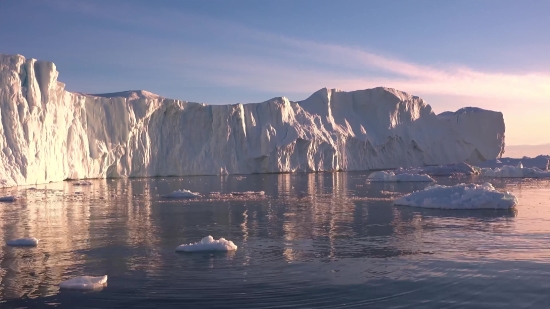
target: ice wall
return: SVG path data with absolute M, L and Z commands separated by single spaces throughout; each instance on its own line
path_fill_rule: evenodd
M 81 178 L 199 175 L 382 169 L 454 163 L 465 161 L 473 163 L 499 157 L 504 149 L 504 123 L 502 113 L 472 108 L 436 115 L 422 99 L 390 88 L 378 88 L 349 92 L 321 89 L 303 101 L 292 102 L 282 96 L 262 103 L 222 105 L 210 105 L 167 99 L 142 90 L 98 95 L 86 95 L 64 91 L 64 84 L 57 82 L 58 73 L 53 63 L 24 58 L 20 55 L 0 55 L 0 153 L 2 186 L 22 185 Z

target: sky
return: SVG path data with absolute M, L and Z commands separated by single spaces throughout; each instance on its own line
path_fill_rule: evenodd
M 67 90 L 88 93 L 100 93 L 142 89 L 170 98 L 213 104 L 261 102 L 282 95 L 294 101 L 302 100 L 323 87 L 350 91 L 381 86 L 395 88 L 423 98 L 437 113 L 472 106 L 504 112 L 507 145 L 550 144 L 550 17 L 550 1 L 537 0 L 389 1 L 339 0 L 271 0 L 148 1 L 60 0 L 39 1 L 21 0 L 0 0 L 0 53 L 15 54 L 54 62 L 60 74 L 58 79 L 66 84 Z

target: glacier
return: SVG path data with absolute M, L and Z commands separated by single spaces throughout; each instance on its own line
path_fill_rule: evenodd
M 20 55 L 0 54 L 0 162 L 0 186 L 30 185 L 71 179 L 264 173 L 377 170 L 468 162 L 472 164 L 500 157 L 504 150 L 505 127 L 502 113 L 470 107 L 437 115 L 423 99 L 394 89 L 381 87 L 348 92 L 323 88 L 302 101 L 293 102 L 284 97 L 277 97 L 261 103 L 212 105 L 169 99 L 144 91 L 129 91 L 116 93 L 92 95 L 65 91 L 65 84 L 57 81 L 58 72 L 54 63 L 26 58 Z

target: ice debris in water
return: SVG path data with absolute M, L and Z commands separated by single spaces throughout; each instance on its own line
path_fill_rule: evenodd
M 245 191 L 243 192 L 231 192 L 230 194 L 234 196 L 238 196 L 255 195 L 265 195 L 265 192 L 263 191 Z
M 92 182 L 88 181 L 78 181 L 71 183 L 76 186 L 88 186 L 92 185 Z
M 193 192 L 184 189 L 182 190 L 178 190 L 166 195 L 162 195 L 162 197 L 167 198 L 197 198 L 201 196 L 199 193 Z
M 429 187 L 421 191 L 417 191 L 404 196 L 394 201 L 394 205 L 398 205 L 429 208 L 452 209 L 509 209 L 518 204 L 518 200 L 512 193 L 506 192 L 499 192 L 489 182 L 482 185 L 474 184 L 460 184 L 452 186 L 437 185 Z
M 405 173 L 396 175 L 393 171 L 379 171 L 371 173 L 368 177 L 366 181 L 373 182 L 434 182 L 434 179 L 427 175 L 415 174 L 411 174 Z
M 188 244 L 183 244 L 177 247 L 175 251 L 186 252 L 211 251 L 232 251 L 237 250 L 237 246 L 231 241 L 221 238 L 215 241 L 212 236 L 208 236 L 203 238 L 200 242 Z
M 550 171 L 545 171 L 540 169 L 536 167 L 528 168 L 523 167 L 521 162 L 516 166 L 507 166 L 497 167 L 493 169 L 489 168 L 482 168 L 481 176 L 485 177 L 502 178 L 541 178 L 550 177 Z
M 17 200 L 19 198 L 16 196 L 2 196 L 4 197 L 0 197 L 0 202 L 13 202 Z
M 30 237 L 26 237 L 28 238 L 21 238 L 7 241 L 6 244 L 10 246 L 26 246 L 28 247 L 33 246 L 37 246 L 39 239 Z
M 64 281 L 60 283 L 60 288 L 68 289 L 89 290 L 95 290 L 103 288 L 107 283 L 108 275 L 102 276 L 85 276 L 77 277 Z

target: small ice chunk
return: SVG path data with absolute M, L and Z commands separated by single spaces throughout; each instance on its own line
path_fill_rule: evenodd
M 92 185 L 92 182 L 88 181 L 78 181 L 71 183 L 76 186 L 87 186 Z
M 379 171 L 371 173 L 368 177 L 366 181 L 373 182 L 434 182 L 435 180 L 428 175 L 416 174 L 411 174 L 405 173 L 396 175 L 393 171 Z
M 13 202 L 17 200 L 19 198 L 16 196 L 2 196 L 4 197 L 0 197 L 0 202 Z
M 182 190 L 178 190 L 166 195 L 162 195 L 162 197 L 167 198 L 197 198 L 201 196 L 199 193 L 192 192 L 184 189 Z
M 68 289 L 89 290 L 95 290 L 103 288 L 107 283 L 108 275 L 98 276 L 97 277 L 91 276 L 85 276 L 77 277 L 64 281 L 60 283 L 60 288 Z
M 28 247 L 33 246 L 37 246 L 39 239 L 30 237 L 26 237 L 28 238 L 21 238 L 7 241 L 6 244 L 10 246 L 26 246 Z
M 518 200 L 512 193 L 506 192 L 499 192 L 489 182 L 482 185 L 474 184 L 460 184 L 452 186 L 435 185 L 427 188 L 421 191 L 417 191 L 404 196 L 394 201 L 394 205 L 410 206 L 428 208 L 453 209 L 509 209 L 518 204 Z
M 231 241 L 227 240 L 223 238 L 216 240 L 210 235 L 203 238 L 200 242 L 188 244 L 182 244 L 176 248 L 176 252 L 188 252 L 209 251 L 232 251 L 237 250 L 237 246 Z
M 265 195 L 265 192 L 263 191 L 245 191 L 243 192 L 231 192 L 230 194 L 234 196 L 238 196 L 255 195 Z

